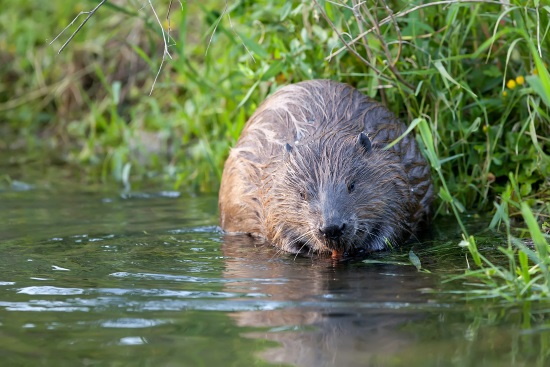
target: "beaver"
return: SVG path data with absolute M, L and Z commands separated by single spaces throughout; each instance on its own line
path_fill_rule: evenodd
M 225 162 L 219 195 L 220 226 L 226 233 L 245 233 L 263 238 L 284 251 L 299 254 L 331 254 L 335 257 L 353 253 L 380 250 L 400 244 L 411 238 L 429 217 L 433 191 L 430 169 L 413 136 L 408 134 L 391 147 L 387 145 L 405 133 L 406 127 L 383 105 L 367 97 L 350 85 L 328 80 L 312 80 L 285 86 L 264 101 L 247 122 L 236 145 Z

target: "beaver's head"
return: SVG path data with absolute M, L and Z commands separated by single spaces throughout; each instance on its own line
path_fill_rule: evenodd
M 286 146 L 283 158 L 266 195 L 266 220 L 268 239 L 285 251 L 300 253 L 352 252 L 356 250 L 376 250 L 391 246 L 393 242 L 409 238 L 409 210 L 405 207 L 409 201 L 410 190 L 402 166 L 397 162 L 395 156 L 382 149 L 374 149 L 367 135 L 362 132 L 356 136 L 328 135 Z

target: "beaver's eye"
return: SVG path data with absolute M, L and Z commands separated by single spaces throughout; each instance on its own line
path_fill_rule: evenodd
M 302 200 L 306 200 L 306 195 L 304 191 L 300 191 L 300 197 Z
M 350 193 L 354 191 L 355 187 L 355 182 L 352 182 L 348 184 L 347 189 L 348 187 L 348 192 Z

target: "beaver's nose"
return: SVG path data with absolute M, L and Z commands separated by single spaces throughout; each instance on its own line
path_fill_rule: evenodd
M 329 225 L 319 228 L 319 230 L 325 238 L 331 239 L 334 240 L 340 238 L 342 235 L 346 225 L 345 223 L 340 224 L 342 225 L 333 224 Z

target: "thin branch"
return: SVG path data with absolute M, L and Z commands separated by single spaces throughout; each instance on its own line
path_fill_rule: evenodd
M 57 53 L 60 54 L 63 50 L 71 41 L 81 29 L 94 14 L 107 0 L 102 0 L 93 10 L 89 11 L 82 11 L 74 18 L 72 22 L 68 25 L 49 43 L 50 45 L 58 39 L 67 29 L 71 27 L 74 23 L 81 15 L 88 14 L 86 18 L 79 26 L 62 46 Z
M 253 55 L 246 45 L 241 37 L 236 31 L 231 20 L 230 13 L 228 12 L 227 14 L 230 25 L 230 27 L 235 35 L 241 42 L 243 46 L 247 52 L 254 62 L 256 62 L 256 61 Z M 226 1 L 226 7 L 227 5 L 227 0 Z
M 156 82 L 159 76 L 166 59 L 167 55 L 171 60 L 173 58 L 169 52 L 169 44 L 168 46 L 169 38 L 168 40 L 169 35 L 166 35 L 163 26 L 161 22 L 151 1 L 152 0 L 148 0 L 148 2 L 157 21 L 160 27 L 164 45 L 163 55 L 162 60 L 157 73 L 154 79 L 149 95 L 151 95 L 153 91 L 156 84 Z
M 366 2 L 360 2 L 359 4 L 358 0 L 353 0 L 352 2 L 354 5 L 351 9 L 357 21 L 357 25 L 359 29 L 360 32 L 363 32 L 363 23 L 366 23 L 360 12 L 360 7 Z M 372 53 L 372 51 L 368 44 L 368 41 L 366 37 L 363 37 L 361 40 L 368 57 L 370 61 L 375 60 L 375 59 Z
M 377 68 L 362 56 L 354 49 L 351 46 L 343 37 L 341 33 L 337 29 L 328 16 L 324 11 L 318 2 L 318 0 L 314 0 L 314 2 L 327 22 L 335 32 L 341 41 L 349 51 L 357 57 L 364 63 L 369 67 L 376 71 L 379 75 L 381 72 Z M 328 60 L 328 58 L 325 59 Z
M 227 1 L 226 0 L 224 9 L 222 13 L 219 17 L 216 22 L 213 30 L 208 43 L 207 47 L 205 51 L 205 57 L 208 53 L 208 52 L 210 45 L 212 42 L 213 38 L 218 26 L 220 23 L 223 17 L 227 11 L 228 5 Z
M 166 20 L 168 24 L 168 35 L 169 39 L 171 38 L 175 41 L 171 36 L 171 19 L 170 17 L 173 0 L 170 0 L 168 7 L 166 18 Z
M 170 0 L 168 7 L 167 13 L 166 20 L 168 24 L 168 39 L 173 41 L 175 43 L 171 44 L 174 45 L 176 44 L 176 40 L 171 35 L 172 28 L 171 27 L 171 11 L 174 0 Z M 180 1 L 182 0 L 178 0 L 183 12 L 183 3 Z
M 398 59 L 397 57 L 394 62 L 390 59 L 392 59 L 391 53 L 385 40 L 380 29 L 378 20 L 374 16 L 369 10 L 366 6 L 361 7 L 364 9 L 366 15 L 374 26 L 375 30 L 374 34 L 378 39 L 386 57 L 388 67 L 392 73 L 399 81 L 412 90 L 416 89 L 412 84 L 408 83 L 401 75 L 395 66 Z M 393 20 L 393 14 L 391 10 L 387 9 L 390 13 L 389 17 Z
M 399 43 L 398 41 L 398 49 L 397 54 L 392 64 L 394 67 L 399 59 L 400 59 L 402 51 L 402 35 L 397 21 L 394 17 L 393 15 L 394 15 L 393 11 L 389 6 L 386 1 L 387 0 L 382 0 L 382 2 L 387 11 L 392 19 Z
M 253 53 L 249 49 L 244 42 L 242 38 L 235 29 L 230 16 L 229 5 L 227 0 L 225 0 L 225 4 L 224 9 L 222 13 L 218 18 L 216 22 L 208 43 L 205 53 L 205 57 L 207 54 L 209 49 L 216 31 L 221 21 L 226 14 L 228 18 L 231 30 L 241 43 L 244 48 L 254 62 L 256 62 Z
M 326 2 L 330 3 L 336 6 L 343 7 L 349 10 L 353 11 L 354 7 L 338 2 L 329 0 L 326 0 Z

